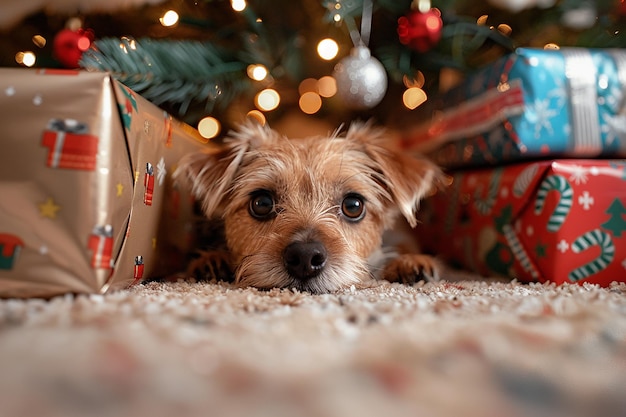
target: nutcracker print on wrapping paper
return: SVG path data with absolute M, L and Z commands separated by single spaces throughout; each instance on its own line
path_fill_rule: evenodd
M 136 283 L 143 279 L 144 269 L 144 263 L 143 256 L 140 255 L 135 257 L 134 262 L 134 272 L 133 277 L 135 281 L 133 282 Z
M 150 163 L 146 163 L 146 171 L 144 177 L 144 204 L 148 206 L 152 206 L 154 187 L 154 183 L 155 179 L 154 174 L 154 166 Z
M 94 269 L 99 268 L 112 269 L 113 265 L 113 259 L 112 255 L 113 249 L 113 227 L 108 224 L 106 225 L 98 225 L 94 227 L 88 241 L 88 247 L 92 252 L 92 257 L 91 264 Z
M 21 250 L 24 246 L 24 242 L 18 237 L 14 235 L 10 234 L 6 234 L 0 233 L 0 269 L 9 270 L 13 268 L 13 266 L 19 257 Z
M 53 168 L 58 168 L 93 171 L 96 167 L 96 161 L 98 149 L 98 137 L 94 135 L 89 134 L 87 125 L 76 120 L 70 119 L 51 119 L 48 123 L 47 127 L 43 134 L 41 145 L 49 149 L 47 157 L 47 166 Z

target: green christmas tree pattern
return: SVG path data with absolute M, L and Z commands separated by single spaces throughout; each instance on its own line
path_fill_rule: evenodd
M 626 221 L 623 216 L 626 212 L 626 209 L 622 203 L 619 198 L 615 198 L 606 211 L 606 213 L 610 215 L 610 219 L 601 225 L 601 227 L 608 230 L 616 237 L 621 237 L 623 231 L 626 231 Z

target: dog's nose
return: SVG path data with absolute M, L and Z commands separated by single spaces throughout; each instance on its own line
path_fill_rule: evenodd
M 289 274 L 293 277 L 300 280 L 308 280 L 320 274 L 326 264 L 327 254 L 325 247 L 319 242 L 296 242 L 287 246 L 283 253 L 283 258 L 285 266 Z

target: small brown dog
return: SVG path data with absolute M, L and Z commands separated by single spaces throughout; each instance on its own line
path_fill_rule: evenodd
M 388 263 L 389 255 L 382 250 L 383 231 L 392 228 L 401 213 L 411 226 L 415 226 L 419 201 L 431 191 L 444 176 L 432 162 L 393 151 L 386 145 L 385 131 L 365 123 L 354 123 L 344 135 L 334 134 L 329 137 L 315 137 L 303 139 L 287 139 L 269 128 L 254 122 L 249 122 L 226 138 L 221 152 L 189 154 L 180 161 L 175 177 L 177 181 L 187 184 L 209 218 L 220 217 L 223 221 L 225 246 L 223 250 L 205 251 L 191 266 L 193 272 L 206 271 L 211 278 L 216 277 L 227 267 L 237 284 L 262 288 L 285 287 L 317 293 L 330 292 L 379 277 L 392 281 L 414 282 L 421 279 L 437 279 L 437 264 L 431 256 L 413 253 L 395 256 Z

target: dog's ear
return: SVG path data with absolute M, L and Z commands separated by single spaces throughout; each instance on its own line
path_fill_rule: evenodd
M 230 132 L 219 147 L 202 152 L 191 153 L 182 157 L 173 176 L 175 181 L 190 190 L 192 195 L 201 202 L 203 211 L 207 217 L 215 216 L 225 201 L 241 166 L 246 163 L 246 154 L 260 146 L 265 142 L 273 140 L 280 135 L 266 126 L 254 121 L 248 121 L 240 126 L 238 130 Z
M 416 226 L 420 200 L 436 190 L 447 182 L 447 178 L 435 164 L 425 158 L 396 150 L 392 147 L 392 141 L 385 129 L 373 127 L 371 123 L 356 122 L 351 125 L 346 135 L 346 139 L 358 142 L 368 156 L 374 162 L 377 179 L 386 190 L 401 213 L 412 227 Z

